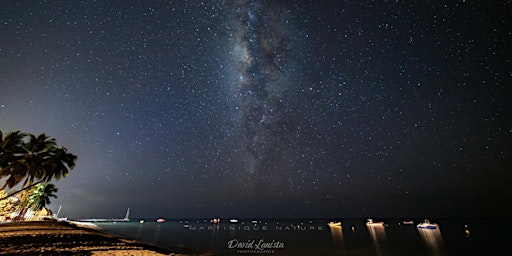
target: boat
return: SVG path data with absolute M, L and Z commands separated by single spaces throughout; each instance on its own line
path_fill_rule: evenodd
M 424 229 L 436 229 L 438 228 L 438 224 L 434 223 L 430 223 L 430 221 L 426 219 L 425 219 L 423 223 L 419 223 L 417 226 L 417 228 Z
M 142 224 L 146 221 L 142 219 L 138 221 L 140 222 L 138 223 Z
M 411 220 L 409 221 L 403 221 L 402 224 L 407 225 L 412 225 L 415 223 Z
M 220 218 L 212 218 L 214 219 L 210 220 L 210 223 L 215 224 L 221 223 L 220 222 Z
M 160 218 L 155 221 L 158 223 L 162 223 L 166 222 L 166 220 L 162 218 Z
M 229 220 L 231 224 L 232 223 L 238 223 L 239 222 L 238 219 L 233 218 Z
M 326 224 L 330 227 L 341 227 L 341 222 L 338 222 L 332 221 Z
M 62 206 L 63 205 L 60 205 L 56 214 L 52 215 L 51 218 L 52 219 L 59 221 L 66 221 L 69 219 L 66 217 L 58 217 L 59 214 L 61 210 Z
M 369 226 L 384 226 L 384 222 L 374 222 L 374 220 L 370 218 L 371 219 L 367 219 L 366 225 Z
M 125 217 L 121 219 L 115 218 L 106 219 L 102 218 L 96 218 L 84 219 L 80 219 L 77 221 L 82 222 L 128 222 L 130 221 L 129 217 L 130 213 L 130 208 L 128 208 L 126 213 Z

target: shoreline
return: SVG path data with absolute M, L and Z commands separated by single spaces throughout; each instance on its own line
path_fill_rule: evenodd
M 147 255 L 151 256 L 168 255 L 180 256 L 195 255 L 213 255 L 212 253 L 196 251 L 185 248 L 178 248 L 169 250 L 135 240 L 104 232 L 86 224 L 65 221 L 47 220 L 41 221 L 11 222 L 0 223 L 0 244 L 2 244 L 2 249 L 0 255 L 25 255 L 23 254 L 55 255 L 138 255 L 142 256 Z

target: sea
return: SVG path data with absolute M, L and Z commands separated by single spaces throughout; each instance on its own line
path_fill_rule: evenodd
M 512 224 L 503 219 L 433 219 L 429 222 L 439 224 L 439 229 L 418 229 L 415 225 L 424 220 L 414 220 L 414 224 L 404 224 L 403 220 L 395 219 L 382 219 L 384 226 L 366 226 L 366 219 L 343 219 L 340 226 L 330 226 L 326 224 L 332 220 L 318 219 L 284 219 L 240 220 L 236 223 L 230 223 L 228 219 L 216 224 L 207 219 L 167 219 L 162 223 L 157 223 L 155 219 L 146 219 L 142 222 L 115 222 L 96 223 L 102 231 L 132 239 L 178 252 L 201 252 L 210 252 L 216 255 L 308 255 L 329 256 L 333 255 L 360 256 L 366 255 L 391 256 L 431 255 L 435 256 L 450 255 L 512 255 Z

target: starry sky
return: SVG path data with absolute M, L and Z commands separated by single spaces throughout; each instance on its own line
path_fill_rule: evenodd
M 54 182 L 60 190 L 50 206 L 54 211 L 62 204 L 61 214 L 73 218 L 98 217 L 123 217 L 127 207 L 131 208 L 132 216 L 153 217 L 360 217 L 375 216 L 507 216 L 503 204 L 512 200 L 512 29 L 512 4 L 508 1 L 256 1 L 246 0 L 204 1 L 0 1 L 0 131 L 19 130 L 35 134 L 46 133 L 79 158 L 68 177 Z

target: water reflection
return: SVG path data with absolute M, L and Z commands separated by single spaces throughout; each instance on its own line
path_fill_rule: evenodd
M 218 240 L 219 226 L 218 222 L 213 224 L 214 227 L 212 229 L 212 235 L 211 248 L 209 249 L 214 250 L 216 247 L 217 242 L 218 244 Z
M 343 250 L 344 248 L 344 243 L 342 227 L 340 226 L 329 226 L 333 242 L 334 247 L 337 251 L 339 250 Z
M 159 239 L 161 227 L 161 225 L 156 225 L 156 229 L 154 234 L 155 234 L 154 236 L 153 243 L 156 243 Z
M 386 237 L 385 231 L 385 227 L 382 225 L 377 226 L 377 225 L 371 225 L 367 226 L 371 237 L 374 242 L 374 243 L 378 244 L 380 240 L 380 242 L 384 241 Z
M 438 252 L 439 252 L 443 242 L 440 230 L 438 229 L 418 229 L 419 233 L 421 237 L 428 247 L 430 247 L 433 251 Z
M 464 225 L 464 227 L 466 238 L 470 238 L 470 231 L 468 225 L 466 225 L 468 224 Z
M 385 228 L 383 225 L 367 225 L 370 235 L 374 243 L 376 249 L 377 255 L 380 255 L 381 251 L 380 246 L 386 239 Z
M 139 239 L 141 234 L 142 228 L 142 222 L 141 222 L 138 227 L 136 238 Z

